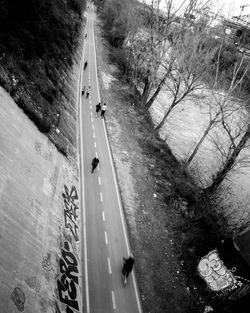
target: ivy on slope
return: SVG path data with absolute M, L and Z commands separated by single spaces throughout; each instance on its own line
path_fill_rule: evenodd
M 82 19 L 82 14 L 86 4 L 86 0 L 26 0 L 22 1 L 18 0 L 0 0 L 0 83 L 11 95 L 17 103 L 37 126 L 42 132 L 50 132 L 51 128 L 59 123 L 59 118 L 62 107 L 62 98 L 69 98 L 69 92 L 67 88 L 68 75 L 66 74 L 73 64 L 74 57 L 78 44 L 78 40 Z M 72 109 L 70 106 L 67 108 L 70 114 Z

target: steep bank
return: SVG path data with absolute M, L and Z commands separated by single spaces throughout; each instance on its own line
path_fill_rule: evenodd
M 60 111 L 60 117 L 57 122 L 45 136 L 39 131 L 36 123 L 20 103 L 33 109 L 39 108 L 41 98 L 31 97 L 32 91 L 29 85 L 13 92 L 9 85 L 16 81 L 11 81 L 6 72 L 1 70 L 1 84 L 7 89 L 0 88 L 0 169 L 1 174 L 0 191 L 1 202 L 0 213 L 2 224 L 0 230 L 0 273 L 2 284 L 0 295 L 0 312 L 32 312 L 43 313 L 47 312 L 80 311 L 82 298 L 81 281 L 80 250 L 80 214 L 78 152 L 78 136 L 77 132 L 78 114 L 77 101 L 79 89 L 79 81 L 81 54 L 84 39 L 80 35 L 78 49 L 74 56 L 74 65 L 65 74 L 66 94 L 61 96 Z M 81 35 L 83 34 L 84 23 L 82 23 Z M 74 274 L 70 273 L 69 265 Z M 13 98 L 19 103 L 14 103 Z
M 1 49 L 0 64 L 0 84 L 12 97 L 16 103 L 35 124 L 41 132 L 45 133 L 56 146 L 60 152 L 67 156 L 76 158 L 76 130 L 77 112 L 75 94 L 72 90 L 75 86 L 75 78 L 72 69 L 79 59 L 79 43 L 82 44 L 83 38 L 78 38 L 82 33 L 82 27 L 84 27 L 84 19 L 83 14 L 86 4 L 86 0 L 56 1 L 46 0 L 38 3 L 34 0 L 28 0 L 23 3 L 13 0 L 3 0 L 0 9 L 0 44 Z
M 0 230 L 0 274 L 1 278 L 0 305 L 0 313 L 15 312 L 35 312 L 40 313 L 65 310 L 68 305 L 81 306 L 80 287 L 80 277 L 79 212 L 79 183 L 77 167 L 72 165 L 65 157 L 61 155 L 47 137 L 39 132 L 37 128 L 14 102 L 10 96 L 1 88 L 0 93 L 0 161 L 1 183 L 0 193 L 1 201 L 0 215 L 2 222 Z M 74 266 L 75 277 L 70 276 L 67 270 L 69 265 Z M 66 285 L 66 281 L 71 282 L 75 292 L 71 292 Z

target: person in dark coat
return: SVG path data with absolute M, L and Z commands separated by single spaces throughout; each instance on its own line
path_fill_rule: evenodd
M 87 60 L 86 62 L 85 60 L 84 66 L 84 70 L 85 70 L 88 64 Z
M 122 270 L 122 274 L 124 275 L 125 279 L 125 284 L 126 282 L 128 277 L 133 268 L 134 262 L 134 258 L 131 256 L 127 257 L 129 258 L 123 258 L 124 262 Z
M 86 86 L 84 86 L 82 90 L 82 97 L 86 91 Z
M 98 165 L 99 163 L 99 159 L 96 157 L 94 157 L 91 164 L 92 166 L 91 174 L 92 173 L 93 173 L 95 169 Z
M 90 94 L 91 88 L 90 87 L 90 85 L 86 91 L 86 97 L 88 98 Z
M 98 113 L 101 109 L 101 102 L 99 102 L 96 106 L 96 118 L 98 115 Z

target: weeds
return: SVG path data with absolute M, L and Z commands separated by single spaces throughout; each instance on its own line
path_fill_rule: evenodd
M 54 0 L 46 0 L 38 3 L 34 0 L 28 0 L 22 3 L 14 0 L 5 0 L 1 2 L 0 15 L 0 30 L 1 64 L 0 85 L 8 91 L 19 106 L 36 125 L 40 131 L 48 134 L 53 128 L 53 126 L 58 126 L 58 114 L 65 109 L 62 105 L 62 98 L 70 93 L 67 86 L 68 77 L 66 73 L 71 68 L 78 45 L 78 40 L 82 18 L 82 13 L 87 1 L 73 0 L 64 1 Z M 67 109 L 75 120 L 76 118 L 74 110 L 67 103 Z M 66 154 L 66 150 L 55 142 L 60 151 Z

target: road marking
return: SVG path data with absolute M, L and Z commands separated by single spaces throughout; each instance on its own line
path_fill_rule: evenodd
M 105 223 L 105 214 L 103 210 L 102 215 L 103 220 Z
M 105 231 L 104 233 L 105 237 L 105 242 L 107 246 L 108 244 L 107 232 Z
M 107 260 L 108 258 L 108 262 L 109 274 L 112 274 L 111 265 L 110 259 L 108 256 Z
M 126 248 L 128 254 L 130 254 L 130 249 L 127 235 L 125 225 L 124 215 L 122 209 L 121 201 L 118 187 L 114 168 L 113 160 L 111 154 L 110 148 L 107 136 L 106 126 L 105 125 L 104 121 L 103 119 L 103 124 L 105 136 L 110 158 L 112 171 L 113 175 L 118 202 L 119 210 L 122 223 L 123 232 L 125 240 Z M 134 272 L 132 272 L 132 277 L 135 294 L 139 313 L 142 313 L 141 304 L 139 296 L 137 284 L 135 278 Z M 100 103 L 100 99 L 99 84 L 97 72 L 96 55 L 96 49 L 94 37 L 93 35 L 94 60 L 96 81 L 97 83 L 97 95 Z M 91 20 L 92 27 L 94 30 L 94 25 L 93 18 Z
M 93 124 L 94 119 L 92 117 L 91 120 Z
M 100 201 L 103 202 L 102 192 L 100 192 Z
M 97 152 L 95 152 L 95 156 L 98 158 Z
M 105 137 L 108 149 L 111 165 L 115 187 L 116 190 L 119 207 L 120 214 L 123 228 L 123 232 L 125 240 L 126 247 L 128 255 L 130 255 L 130 249 L 125 226 L 124 216 L 122 212 L 122 208 L 120 196 L 115 173 L 112 157 L 108 140 L 107 133 L 104 121 L 104 119 L 102 120 L 104 129 Z M 97 73 L 97 66 L 95 66 L 95 70 L 97 86 L 97 90 L 99 102 L 100 102 L 99 83 Z M 96 63 L 96 56 L 95 39 L 94 41 L 94 55 L 95 65 Z M 92 25 L 93 28 L 93 19 L 91 19 Z M 141 313 L 141 308 L 140 311 Z
M 80 156 L 81 160 L 80 165 L 82 179 L 81 180 L 81 185 L 82 193 L 81 191 L 82 199 L 82 211 L 81 218 L 83 233 L 83 237 L 84 257 L 84 261 L 82 264 L 84 263 L 85 289 L 86 312 L 86 313 L 90 313 L 89 292 L 88 272 L 88 268 L 87 257 L 88 257 L 87 252 L 87 242 L 86 221 L 86 214 L 85 201 L 84 186 L 84 182 L 83 177 L 84 179 L 83 162 L 83 152 L 82 139 L 81 141 L 80 148 L 81 151 Z M 80 120 L 79 118 L 80 124 L 80 132 L 81 140 L 83 137 L 82 120 L 82 107 L 80 104 Z M 85 51 L 86 45 L 84 44 L 82 59 L 83 61 L 85 56 Z M 81 71 L 81 78 L 82 80 L 83 71 Z M 88 16 L 87 18 L 87 24 L 89 21 Z
M 113 309 L 116 310 L 116 306 L 115 299 L 114 291 L 112 289 L 111 293 L 112 295 L 112 299 Z
M 93 131 L 95 128 L 93 123 L 92 126 Z
M 94 146 L 96 149 L 96 142 L 94 142 Z
M 93 113 L 92 115 L 92 111 L 90 113 L 92 118 Z
M 90 103 L 90 109 L 92 109 L 92 105 Z
M 99 175 L 98 178 L 99 185 L 101 185 L 101 179 Z
M 95 138 L 95 133 L 93 131 L 93 138 Z

